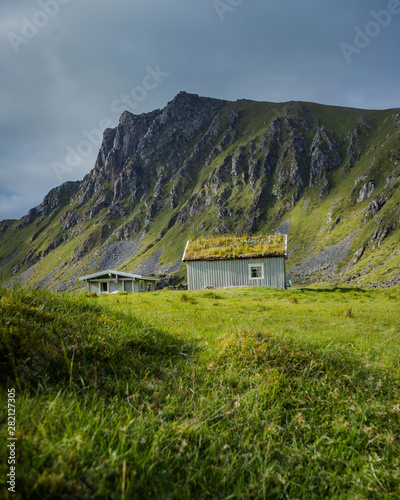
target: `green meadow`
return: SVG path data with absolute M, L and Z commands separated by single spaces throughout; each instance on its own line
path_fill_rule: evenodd
M 1 418 L 0 497 L 6 499 L 315 499 L 373 499 L 400 498 L 400 289 L 370 290 L 338 288 L 295 288 L 283 291 L 261 288 L 250 288 L 194 292 L 162 291 L 153 293 L 92 296 L 80 295 L 72 296 L 14 288 L 0 290 L 0 362 Z M 8 491 L 7 389 L 16 391 L 16 494 Z

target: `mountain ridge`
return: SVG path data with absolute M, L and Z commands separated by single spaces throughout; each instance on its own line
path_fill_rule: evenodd
M 0 270 L 6 283 L 20 282 L 58 290 L 76 289 L 78 275 L 97 270 L 104 264 L 124 270 L 184 276 L 184 267 L 180 261 L 187 238 L 197 234 L 270 232 L 284 228 L 290 239 L 289 276 L 297 283 L 325 281 L 389 286 L 400 282 L 398 253 L 400 214 L 400 113 L 398 109 L 382 110 L 363 110 L 299 102 L 275 103 L 240 100 L 234 102 L 181 92 L 162 109 L 138 115 L 125 111 L 114 129 L 106 129 L 94 167 L 81 181 L 67 182 L 51 190 L 40 204 L 19 220 L 0 222 Z

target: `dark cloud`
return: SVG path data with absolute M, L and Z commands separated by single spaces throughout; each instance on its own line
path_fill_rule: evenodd
M 61 181 L 81 179 L 93 166 L 99 144 L 99 134 L 104 123 L 116 126 L 121 108 L 133 106 L 124 101 L 129 94 L 137 96 L 132 111 L 139 113 L 162 107 L 181 90 L 232 100 L 243 98 L 270 101 L 300 100 L 355 107 L 384 108 L 400 106 L 398 91 L 400 67 L 397 54 L 400 14 L 391 14 L 389 21 L 382 13 L 380 30 L 362 50 L 353 45 L 357 27 L 363 31 L 375 21 L 371 10 L 378 12 L 400 4 L 397 0 L 372 1 L 324 0 L 181 0 L 120 0 L 116 2 L 105 0 L 68 1 L 44 0 L 29 3 L 3 0 L 0 9 L 0 59 L 1 63 L 0 84 L 0 218 L 19 217 L 38 204 L 46 193 Z M 149 72 L 159 72 L 164 76 L 143 95 L 138 90 Z M 72 167 L 61 175 L 54 165 L 64 165 L 79 149 L 82 153 Z M 356 51 L 345 59 L 342 43 L 355 47 Z M 21 43 L 23 32 L 31 37 Z

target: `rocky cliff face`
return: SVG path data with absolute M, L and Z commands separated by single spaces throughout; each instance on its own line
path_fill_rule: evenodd
M 293 278 L 302 281 L 329 279 L 339 282 L 377 274 L 376 265 L 371 263 L 381 254 L 397 263 L 394 249 L 400 221 L 399 114 L 396 110 L 377 112 L 336 108 L 300 103 L 270 104 L 243 100 L 235 102 L 206 98 L 181 92 L 163 109 L 140 115 L 124 112 L 116 129 L 106 129 L 94 168 L 81 182 L 69 182 L 51 191 L 40 204 L 19 221 L 3 221 L 0 225 L 0 263 L 4 276 L 36 282 L 59 289 L 75 286 L 77 274 L 95 270 L 105 262 L 120 266 L 125 270 L 144 269 L 148 272 L 167 273 L 178 269 L 185 242 L 190 235 L 224 232 L 252 232 L 274 230 L 285 220 L 284 228 L 289 231 L 292 247 L 289 263 Z M 396 272 L 388 272 L 386 283 L 397 280 Z M 338 259 L 333 258 L 336 244 L 341 248 Z M 326 266 L 332 258 L 335 264 Z

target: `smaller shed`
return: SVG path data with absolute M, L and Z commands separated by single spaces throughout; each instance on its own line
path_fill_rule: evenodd
M 189 241 L 188 240 L 182 260 L 187 263 L 188 290 L 198 290 L 209 288 L 244 287 L 248 286 L 286 288 L 286 276 L 285 261 L 287 257 L 287 235 L 271 235 L 254 237 L 230 235 L 221 235 Z
M 112 270 L 107 270 L 80 277 L 79 280 L 87 282 L 88 293 L 95 293 L 100 294 L 120 292 L 140 292 L 155 291 L 155 284 L 160 280 L 157 277 L 135 274 Z

